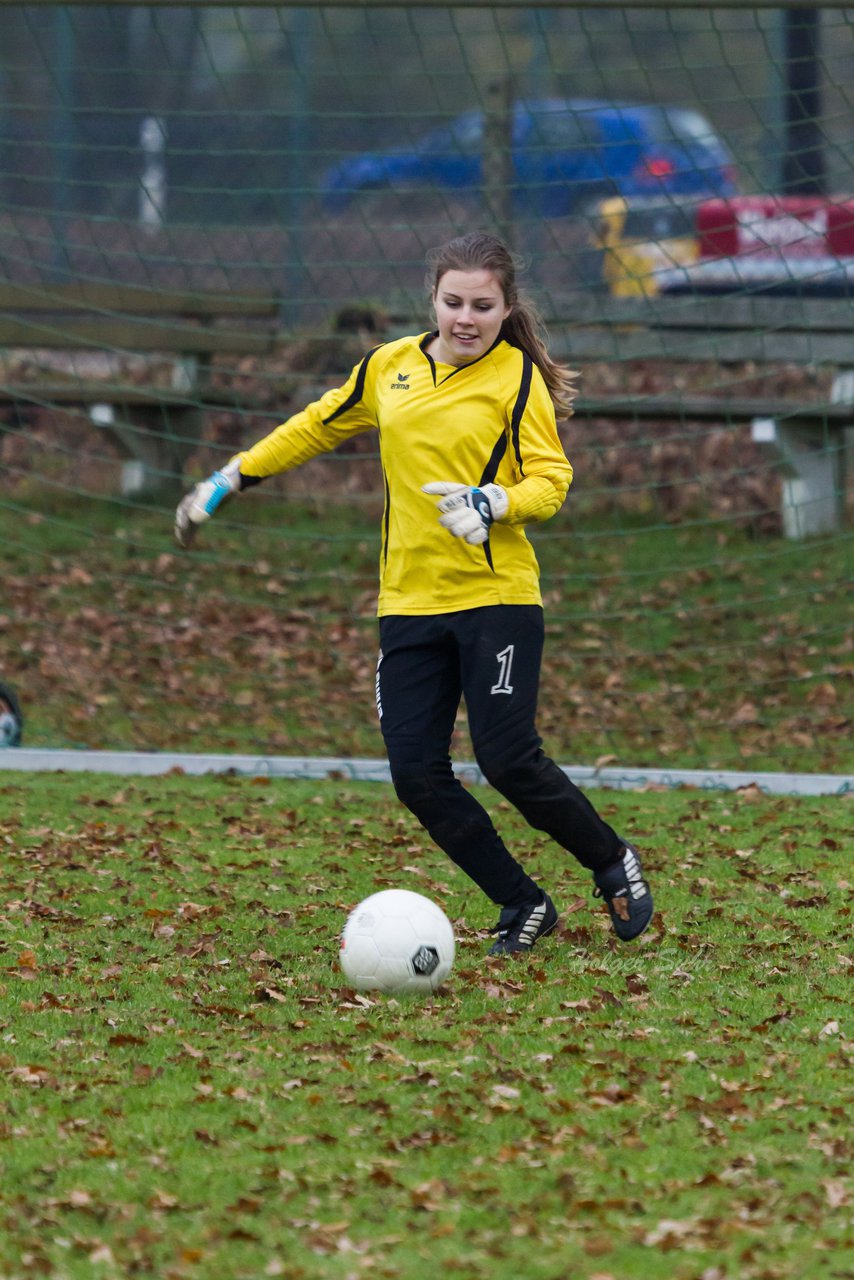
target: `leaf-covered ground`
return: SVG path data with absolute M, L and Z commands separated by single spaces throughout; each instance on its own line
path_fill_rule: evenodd
M 472 1280 L 841 1280 L 852 1275 L 851 1101 L 850 798 L 797 799 L 703 792 L 595 793 L 600 810 L 643 849 L 659 907 L 654 927 L 636 945 L 618 945 L 581 869 L 483 792 L 502 829 L 560 903 L 561 929 L 524 960 L 484 960 L 494 911 L 429 843 L 385 786 L 169 776 L 155 779 L 6 774 L 0 776 L 0 1270 L 4 1277 L 289 1280 L 416 1280 L 439 1273 Z M 348 989 L 337 966 L 337 937 L 349 909 L 366 894 L 389 885 L 413 888 L 439 900 L 454 922 L 459 950 L 449 983 L 430 1000 L 369 998 Z
M 383 754 L 374 708 L 375 610 L 379 515 L 371 499 L 342 496 L 337 507 L 314 508 L 254 490 L 203 532 L 196 552 L 179 555 L 171 542 L 172 511 L 127 510 L 103 500 L 46 503 L 43 491 L 0 509 L 2 677 L 18 687 L 27 717 L 25 745 L 374 756 Z M 838 772 L 854 771 L 851 682 L 853 638 L 847 611 L 850 535 L 798 544 L 776 539 L 754 540 L 730 525 L 646 526 L 623 517 L 605 526 L 574 520 L 572 508 L 533 534 L 543 570 L 547 631 L 539 725 L 551 754 L 564 763 Z M 461 717 L 458 751 L 472 758 Z M 329 470 L 314 475 L 321 493 Z

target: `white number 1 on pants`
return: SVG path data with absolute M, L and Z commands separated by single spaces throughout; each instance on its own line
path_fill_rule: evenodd
M 510 644 L 496 655 L 499 666 L 499 675 L 497 683 L 490 690 L 491 694 L 513 694 L 513 687 L 510 681 L 511 670 L 514 653 L 514 645 Z

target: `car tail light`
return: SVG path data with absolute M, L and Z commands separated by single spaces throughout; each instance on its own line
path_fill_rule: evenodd
M 665 157 L 650 157 L 645 160 L 643 167 L 648 175 L 657 178 L 662 178 L 670 176 L 675 173 L 675 167 L 672 161 Z

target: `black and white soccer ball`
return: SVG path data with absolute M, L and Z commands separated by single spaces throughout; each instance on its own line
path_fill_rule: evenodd
M 353 986 L 362 991 L 425 993 L 436 990 L 447 977 L 453 964 L 455 945 L 452 926 L 443 910 L 429 898 L 409 890 L 391 889 L 379 892 L 362 901 L 349 915 L 341 937 L 340 962 L 342 970 Z

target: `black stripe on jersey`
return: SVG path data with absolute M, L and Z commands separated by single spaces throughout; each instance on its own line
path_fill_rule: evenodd
M 507 444 L 506 432 L 502 431 L 501 435 L 496 443 L 489 460 L 478 483 L 480 487 L 494 481 L 501 461 L 506 452 Z M 489 539 L 482 545 L 487 562 L 491 570 L 495 571 Z
M 332 414 L 322 420 L 324 425 L 330 423 L 359 403 L 363 395 L 368 363 L 380 346 L 374 348 L 365 355 L 359 367 L 354 388 L 350 395 Z
M 433 358 L 427 349 L 427 345 L 439 336 L 438 330 L 426 335 L 419 345 L 424 355 L 428 362 L 430 369 L 434 388 L 438 386 L 436 365 Z M 457 368 L 442 381 L 446 381 L 448 376 L 453 376 L 453 372 L 458 372 Z
M 427 344 L 438 336 L 438 331 L 434 331 L 425 335 L 419 344 L 421 350 L 428 362 L 431 372 L 434 388 L 436 385 L 436 369 L 434 360 L 427 350 Z
M 511 417 L 511 437 L 520 472 L 524 476 L 524 470 L 520 447 L 520 424 L 529 398 L 532 376 L 533 362 L 527 352 L 522 351 L 523 363 L 519 389 Z M 495 445 L 479 482 L 480 486 L 494 482 L 501 462 L 506 452 L 507 444 L 506 434 L 502 432 Z M 491 570 L 495 572 L 489 540 L 483 544 L 486 559 Z
M 519 436 L 520 424 L 526 408 L 529 397 L 532 378 L 533 362 L 528 352 L 522 351 L 523 363 L 519 389 L 511 417 L 511 437 L 521 476 L 525 475 L 521 453 Z
M 486 484 L 493 483 L 497 474 L 498 469 L 507 449 L 507 441 L 506 430 L 502 432 L 495 445 L 478 483 L 481 487 Z
M 383 468 L 384 506 L 383 531 L 382 538 L 382 556 L 383 566 L 386 567 L 388 556 L 389 531 L 390 517 L 390 492 L 387 475 Z

